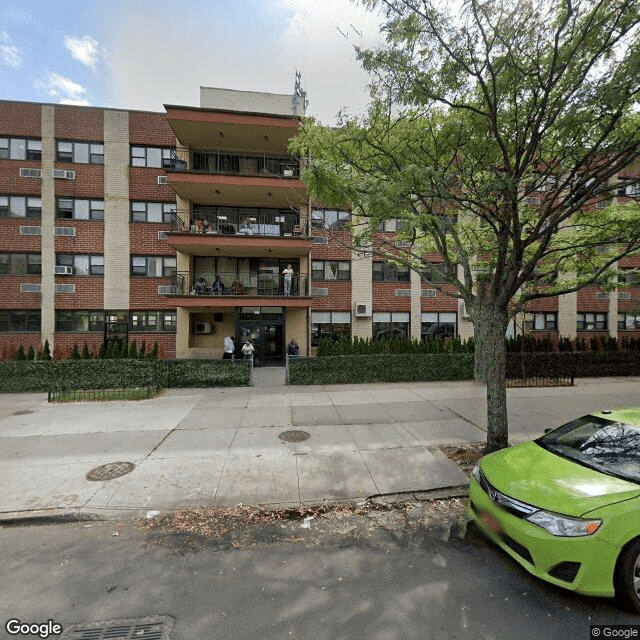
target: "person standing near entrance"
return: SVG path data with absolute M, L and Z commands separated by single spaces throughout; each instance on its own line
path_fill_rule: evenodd
M 284 295 L 289 296 L 291 292 L 292 278 L 294 272 L 290 263 L 289 263 L 282 273 L 284 277 L 283 279 L 284 283 Z
M 233 359 L 235 346 L 234 343 L 234 336 L 226 336 L 224 340 L 224 350 L 223 359 Z

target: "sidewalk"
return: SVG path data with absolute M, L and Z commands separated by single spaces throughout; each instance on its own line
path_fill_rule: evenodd
M 137 515 L 152 510 L 245 503 L 287 505 L 332 500 L 359 500 L 382 494 L 448 491 L 463 493 L 468 480 L 460 468 L 442 453 L 440 446 L 486 441 L 486 405 L 484 388 L 470 382 L 389 384 L 295 387 L 283 386 L 283 369 L 255 369 L 253 388 L 171 389 L 151 400 L 48 404 L 45 394 L 0 394 L 0 519 L 49 514 Z M 546 427 L 556 426 L 576 416 L 613 405 L 640 405 L 640 378 L 577 379 L 575 387 L 508 390 L 511 443 L 540 435 Z M 95 467 L 114 462 L 133 462 L 133 471 L 112 480 L 89 481 L 85 475 Z M 308 439 L 289 443 L 278 437 L 285 431 L 306 431 Z

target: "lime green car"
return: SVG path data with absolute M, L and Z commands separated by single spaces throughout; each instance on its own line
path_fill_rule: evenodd
M 487 455 L 473 471 L 470 481 L 469 515 L 483 532 L 532 574 L 561 587 L 584 594 L 599 596 L 619 596 L 640 613 L 640 408 L 623 408 L 584 416 L 547 433 L 541 438 Z

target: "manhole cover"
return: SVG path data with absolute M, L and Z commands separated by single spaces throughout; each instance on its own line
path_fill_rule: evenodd
M 99 466 L 88 472 L 86 476 L 87 480 L 94 481 L 101 481 L 114 479 L 130 473 L 134 469 L 135 465 L 130 462 L 115 462 Z
M 300 442 L 310 438 L 310 434 L 307 432 L 299 430 L 291 430 L 280 433 L 278 437 L 282 440 L 286 442 Z
M 152 616 L 152 617 L 130 620 L 115 620 L 111 621 L 69 625 L 64 627 L 62 639 L 69 640 L 168 640 L 173 623 L 173 618 L 162 616 Z

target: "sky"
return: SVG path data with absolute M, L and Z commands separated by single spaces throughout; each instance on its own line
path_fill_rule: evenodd
M 199 86 L 292 94 L 296 70 L 300 71 L 308 101 L 307 114 L 317 117 L 323 124 L 334 125 L 337 112 L 342 108 L 355 115 L 366 110 L 368 77 L 355 57 L 354 45 L 372 47 L 383 42 L 379 33 L 380 15 L 366 11 L 356 0 L 141 0 L 94 0 L 83 4 L 68 0 L 34 0 L 27 4 L 6 0 L 0 10 L 0 99 L 85 105 L 164 112 L 164 104 L 199 106 Z

